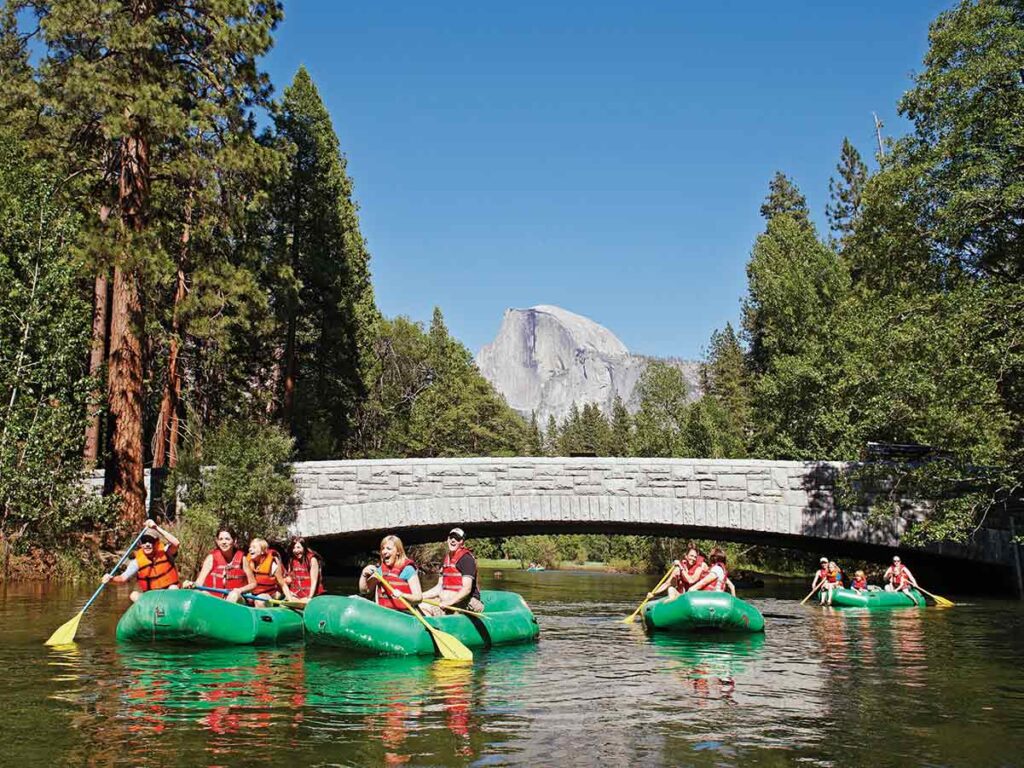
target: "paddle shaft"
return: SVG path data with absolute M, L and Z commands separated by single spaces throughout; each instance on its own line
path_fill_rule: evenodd
M 648 594 L 633 613 L 623 621 L 625 623 L 631 623 L 640 612 L 651 598 Z M 671 576 L 676 566 L 673 564 L 651 592 L 654 592 L 661 588 L 668 580 Z
M 470 610 L 450 605 L 443 604 L 437 601 L 429 600 L 423 600 L 422 602 L 448 610 L 476 617 L 485 618 L 492 618 L 480 612 Z
M 810 593 L 801 601 L 801 605 L 805 604 L 807 600 L 809 600 L 820 588 L 822 584 L 815 584 L 812 589 Z
M 288 605 L 289 601 L 280 600 L 264 595 L 259 595 L 251 593 L 245 593 L 240 596 L 245 599 L 265 601 L 271 603 L 276 603 Z M 231 590 L 195 585 L 193 588 L 200 591 L 226 595 L 230 594 Z M 290 604 L 288 607 L 292 607 Z
M 145 527 L 136 537 L 132 543 L 109 573 L 107 575 L 111 577 L 115 576 L 117 571 L 132 552 L 147 530 Z M 105 587 L 108 582 L 102 582 L 81 610 L 81 614 L 86 611 Z

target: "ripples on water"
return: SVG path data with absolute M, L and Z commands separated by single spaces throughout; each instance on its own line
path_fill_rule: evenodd
M 114 645 L 112 632 L 126 595 L 110 592 L 86 615 L 75 647 L 48 650 L 41 641 L 81 605 L 82 595 L 66 589 L 15 586 L 0 595 L 0 659 L 8 670 L 8 684 L 0 688 L 6 764 L 179 765 L 297 764 L 302 765 L 775 765 L 1024 765 L 1024 674 L 1021 670 L 1022 611 L 1019 604 L 988 602 L 945 610 L 860 611 L 799 606 L 799 594 L 760 598 L 764 591 L 747 593 L 769 620 L 765 636 L 647 636 L 640 625 L 621 624 L 653 579 L 586 574 L 512 572 L 494 586 L 519 591 L 531 602 L 543 630 L 539 644 L 480 652 L 472 667 L 416 658 L 369 658 L 291 644 L 286 647 L 188 650 Z

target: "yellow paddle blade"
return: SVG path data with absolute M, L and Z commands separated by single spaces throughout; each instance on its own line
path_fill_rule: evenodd
M 431 633 L 438 649 L 444 659 L 465 662 L 473 662 L 473 655 L 471 650 L 455 637 L 449 634 L 431 627 Z
M 73 643 L 80 622 L 84 612 L 82 610 L 58 628 L 49 638 L 44 645 L 53 646 L 69 645 Z
M 932 595 L 933 599 L 935 600 L 936 604 L 942 607 L 954 607 L 955 603 L 943 597 L 936 595 Z

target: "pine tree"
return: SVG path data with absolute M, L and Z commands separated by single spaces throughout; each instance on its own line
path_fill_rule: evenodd
M 68 161 L 90 191 L 90 209 L 111 206 L 113 225 L 90 242 L 97 269 L 106 269 L 107 253 L 113 269 L 108 387 L 109 410 L 114 424 L 111 439 L 110 488 L 121 498 L 125 522 L 138 526 L 144 517 L 143 442 L 145 391 L 143 368 L 147 337 L 142 297 L 158 283 L 168 264 L 162 235 L 165 226 L 182 220 L 180 208 L 171 220 L 160 201 L 174 198 L 175 165 L 188 150 L 181 138 L 208 125 L 199 104 L 216 103 L 215 94 L 231 91 L 242 101 L 262 98 L 269 85 L 255 69 L 255 59 L 271 45 L 271 32 L 282 15 L 278 5 L 257 1 L 184 7 L 171 14 L 156 4 L 130 0 L 95 5 L 65 0 L 25 1 L 12 6 L 30 8 L 37 14 L 44 53 L 41 65 L 41 91 L 54 127 L 70 153 Z M 107 237 L 105 248 L 96 244 Z
M 544 451 L 545 455 L 552 457 L 560 455 L 559 451 L 560 439 L 560 434 L 558 425 L 554 415 L 552 413 L 548 418 L 544 434 Z
M 356 205 L 352 199 L 352 184 L 332 121 L 306 68 L 299 68 L 275 120 L 279 138 L 291 148 L 290 173 L 277 198 L 281 259 L 293 282 L 281 307 L 285 332 L 283 360 L 281 414 L 299 438 L 300 451 L 311 458 L 327 458 L 347 438 L 355 408 L 365 395 L 364 369 L 377 314 L 369 278 L 368 255 L 359 227 Z
M 685 427 L 688 387 L 681 371 L 676 367 L 660 361 L 652 361 L 647 365 L 637 385 L 637 394 L 639 398 L 639 408 L 635 416 L 635 455 L 646 457 L 679 457 L 687 455 L 687 447 L 685 443 Z
M 631 456 L 633 420 L 620 397 L 616 395 L 613 401 L 611 420 L 611 436 L 609 450 L 609 456 Z
M 786 214 L 792 217 L 802 226 L 808 229 L 812 229 L 806 199 L 795 184 L 785 175 L 778 170 L 769 185 L 769 192 L 760 209 L 761 216 L 768 222 L 779 215 Z
M 721 410 L 720 419 L 716 413 L 716 420 L 724 425 L 727 434 L 719 437 L 721 443 L 729 445 L 728 451 L 731 457 L 740 457 L 750 429 L 750 408 L 751 388 L 745 355 L 731 323 L 727 323 L 722 331 L 717 330 L 712 333 L 706 360 L 701 367 L 701 375 L 704 398 L 715 403 Z
M 834 234 L 840 248 L 853 233 L 862 205 L 862 198 L 867 179 L 867 169 L 858 151 L 848 139 L 843 138 L 840 160 L 836 168 L 839 178 L 832 177 L 829 183 L 830 203 L 825 207 L 831 230 Z

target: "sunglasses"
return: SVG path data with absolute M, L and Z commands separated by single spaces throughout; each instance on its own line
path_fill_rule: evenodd
M 463 538 L 453 534 L 450 534 L 448 537 L 449 540 L 461 541 L 465 540 Z

